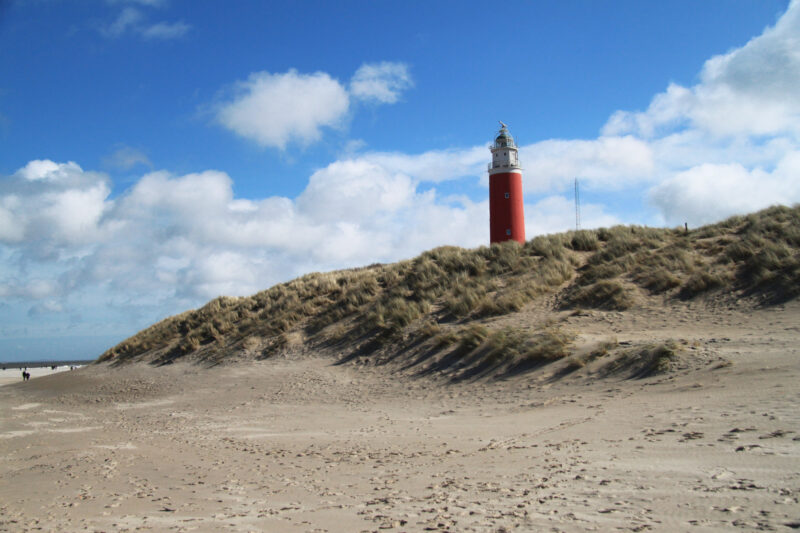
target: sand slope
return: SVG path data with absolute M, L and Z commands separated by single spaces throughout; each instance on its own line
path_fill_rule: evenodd
M 180 364 L 156 368 L 141 364 L 120 367 L 95 366 L 0 387 L 0 530 L 105 531 L 507 531 L 719 531 L 788 530 L 800 528 L 800 304 L 794 303 L 747 312 L 695 304 L 568 316 L 564 326 L 587 338 L 615 335 L 620 343 L 665 339 L 681 340 L 686 349 L 676 372 L 635 380 L 620 374 L 603 377 L 591 366 L 559 378 L 546 368 L 507 380 L 449 383 L 437 378 L 413 379 L 392 366 L 335 365 L 326 357 L 283 358 L 211 368 Z

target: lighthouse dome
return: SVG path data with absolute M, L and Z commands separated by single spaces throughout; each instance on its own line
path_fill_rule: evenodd
M 495 140 L 494 147 L 496 148 L 515 147 L 515 144 L 513 138 L 504 125 L 501 129 L 497 136 Z
M 489 172 L 506 172 L 510 169 L 516 170 L 521 168 L 519 162 L 518 155 L 518 151 L 513 138 L 509 132 L 506 125 L 501 122 L 501 128 L 496 137 L 493 144 L 489 147 L 492 154 L 492 160 L 489 164 Z

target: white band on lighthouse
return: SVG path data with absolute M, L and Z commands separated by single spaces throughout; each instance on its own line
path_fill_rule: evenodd
M 523 170 L 521 166 L 507 167 L 502 167 L 492 168 L 490 163 L 489 170 L 489 175 L 504 173 L 516 173 L 521 175 Z

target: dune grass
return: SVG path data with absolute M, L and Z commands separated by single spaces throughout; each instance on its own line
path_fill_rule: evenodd
M 162 320 L 103 353 L 99 361 L 125 362 L 141 358 L 162 363 L 185 357 L 216 363 L 235 353 L 264 358 L 297 346 L 287 340 L 292 332 L 300 332 L 304 343 L 318 348 L 334 342 L 341 354 L 367 350 L 398 354 L 416 342 L 438 351 L 482 352 L 482 361 L 508 364 L 564 357 L 570 341 L 555 329 L 524 335 L 494 324 L 494 318 L 522 311 L 529 305 L 555 301 L 556 307 L 623 311 L 634 308 L 643 298 L 692 299 L 713 295 L 751 296 L 767 304 L 796 297 L 800 292 L 800 207 L 775 207 L 693 230 L 621 226 L 538 236 L 521 245 L 513 241 L 469 250 L 448 246 L 433 249 L 413 259 L 391 264 L 324 273 L 312 273 L 243 298 L 218 297 L 200 308 Z
M 677 360 L 682 349 L 678 342 L 671 340 L 660 343 L 655 343 L 629 350 L 623 352 L 604 366 L 601 372 L 606 375 L 620 375 L 630 378 L 640 379 L 669 372 Z
M 440 361 L 447 361 L 447 364 L 438 364 L 438 370 L 444 374 L 450 374 L 453 379 L 461 379 L 489 373 L 498 375 L 511 374 L 522 368 L 527 369 L 552 362 L 567 356 L 574 335 L 553 327 L 545 327 L 534 333 L 511 327 L 491 329 L 481 324 L 472 323 L 461 327 L 440 333 L 431 342 L 433 347 L 442 351 L 443 355 Z

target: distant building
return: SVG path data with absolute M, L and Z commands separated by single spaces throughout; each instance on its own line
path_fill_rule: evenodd
M 522 171 L 518 158 L 518 150 L 505 124 L 501 122 L 502 126 L 494 142 L 490 147 L 492 155 L 492 160 L 488 167 L 490 195 L 490 243 L 514 240 L 521 243 L 525 243 L 524 212 L 522 186 Z

